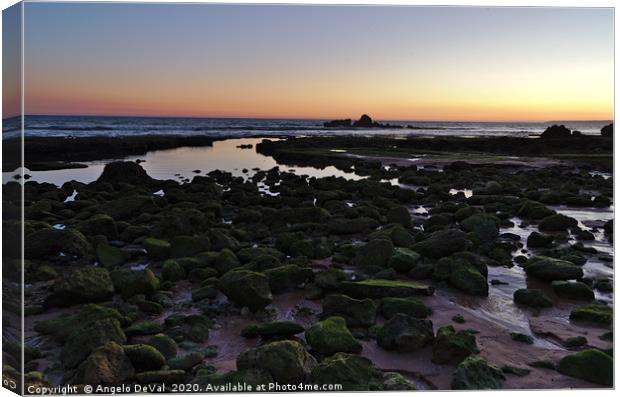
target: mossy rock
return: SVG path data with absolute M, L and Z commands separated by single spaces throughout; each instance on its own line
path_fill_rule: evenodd
M 241 266 L 240 262 L 236 255 L 230 249 L 226 248 L 219 252 L 219 253 L 215 258 L 214 266 L 219 274 L 225 274 L 228 272 Z
M 179 357 L 168 360 L 168 365 L 170 369 L 177 370 L 179 369 L 187 371 L 191 370 L 194 367 L 200 364 L 204 359 L 204 355 L 199 352 L 192 352 L 182 357 Z
M 138 344 L 134 345 L 127 345 L 123 346 L 125 353 L 132 363 L 135 369 L 140 372 L 144 371 L 157 370 L 162 368 L 166 361 L 165 357 L 154 347 L 145 344 Z
M 176 341 L 179 342 L 187 340 L 197 343 L 203 343 L 209 338 L 209 331 L 212 325 L 211 319 L 203 315 L 187 315 L 187 316 L 178 314 L 167 317 L 165 321 L 166 331 L 167 335 L 171 337 Z
M 162 279 L 166 281 L 172 281 L 172 282 L 181 280 L 185 279 L 187 275 L 185 269 L 180 265 L 179 265 L 177 261 L 171 259 L 165 261 L 162 267 Z
M 386 267 L 394 251 L 394 247 L 391 241 L 387 239 L 377 239 L 370 241 L 366 244 L 358 249 L 355 262 L 359 266 L 363 268 Z
M 38 281 L 47 281 L 56 279 L 58 276 L 58 272 L 52 266 L 48 265 L 42 265 L 37 268 L 34 275 L 34 279 Z
M 314 246 L 311 241 L 299 239 L 291 243 L 288 251 L 292 257 L 301 256 L 305 256 L 309 258 L 313 258 L 315 254 Z
M 415 243 L 415 239 L 401 224 L 395 224 L 397 225 L 390 226 L 372 233 L 369 237 L 370 240 L 377 239 L 387 239 L 391 240 L 394 246 L 406 248 L 409 247 Z
M 346 280 L 346 275 L 344 271 L 334 267 L 329 268 L 314 274 L 314 282 L 321 290 L 326 291 L 336 291 L 340 282 Z
M 544 235 L 535 231 L 528 236 L 527 241 L 527 246 L 530 248 L 550 248 L 553 244 L 553 240 L 554 240 L 553 236 Z
M 104 243 L 97 244 L 96 252 L 96 256 L 98 260 L 104 267 L 109 268 L 116 267 L 121 265 L 125 263 L 130 257 L 130 253 Z
M 66 369 L 76 368 L 80 363 L 88 357 L 93 350 L 109 342 L 114 342 L 118 344 L 124 344 L 126 341 L 126 337 L 121 328 L 118 320 L 111 318 L 105 318 L 105 319 L 93 321 L 81 327 L 75 328 L 69 335 L 61 351 L 60 357 L 63 365 Z
M 304 380 L 316 365 L 316 359 L 309 354 L 299 342 L 288 340 L 283 340 L 269 343 L 258 347 L 247 350 L 238 356 L 236 362 L 238 370 L 249 370 L 254 369 L 263 370 L 269 374 L 276 382 L 287 384 L 294 384 Z
M 130 360 L 126 355 L 122 346 L 115 342 L 109 342 L 94 350 L 78 368 L 73 379 L 77 384 L 118 384 L 134 376 L 135 370 Z
M 100 302 L 108 300 L 114 292 L 114 288 L 110 274 L 105 268 L 91 267 L 74 271 L 67 277 L 57 282 L 52 293 L 45 303 L 52 306 L 68 306 L 80 303 L 89 303 Z
M 380 311 L 384 318 L 389 319 L 400 313 L 416 318 L 426 318 L 432 313 L 432 309 L 424 304 L 423 302 L 418 299 L 412 297 L 406 298 L 391 297 L 381 298 L 380 307 Z
M 383 372 L 383 381 L 379 389 L 387 391 L 402 391 L 417 390 L 416 385 L 412 382 L 408 380 L 402 375 L 396 372 Z
M 542 256 L 539 256 L 530 259 L 525 266 L 525 270 L 528 276 L 532 276 L 545 281 L 566 280 L 579 279 L 583 277 L 583 272 L 581 268 L 568 261 Z
M 466 234 L 460 230 L 452 229 L 442 230 L 433 233 L 425 239 L 415 244 L 411 247 L 414 251 L 420 253 L 422 256 L 433 259 L 437 259 L 451 255 L 454 253 L 466 250 L 472 245 L 471 241 L 467 239 Z
M 325 356 L 329 356 L 338 352 L 351 353 L 360 353 L 362 349 L 361 345 L 353 336 L 346 326 L 345 318 L 334 316 L 318 322 L 306 330 L 305 335 L 306 340 L 313 350 Z
M 117 225 L 113 218 L 105 214 L 96 214 L 88 219 L 79 223 L 76 229 L 87 236 L 103 235 L 112 240 L 116 240 L 118 237 L 118 230 Z
M 307 282 L 313 278 L 314 274 L 311 268 L 307 267 L 303 267 L 293 264 L 285 265 L 275 268 L 266 270 L 264 274 L 268 277 L 271 290 L 275 293 L 279 293 L 294 289 L 300 285 Z
M 295 322 L 285 320 L 283 321 L 273 321 L 250 325 L 244 328 L 241 332 L 242 336 L 250 338 L 258 337 L 269 338 L 287 338 L 304 331 L 304 327 Z
M 342 353 L 337 353 L 330 357 L 326 358 L 312 370 L 310 377 L 310 382 L 316 384 L 341 384 L 344 391 L 361 391 L 376 390 L 383 380 L 382 372 L 375 368 L 370 360 L 364 357 L 352 354 Z
M 456 288 L 470 295 L 479 296 L 488 296 L 488 284 L 486 278 L 476 270 L 467 266 L 462 266 L 450 272 L 449 280 L 450 284 Z
M 543 291 L 538 289 L 519 289 L 514 292 L 513 297 L 514 301 L 517 303 L 528 306 L 538 308 L 550 307 L 554 305 L 551 299 L 545 295 Z
M 463 330 L 456 332 L 452 326 L 443 326 L 437 332 L 433 347 L 433 356 L 432 360 L 434 363 L 443 364 L 457 365 L 469 356 L 479 352 L 476 343 L 475 335 Z
M 571 311 L 570 315 L 570 319 L 576 321 L 582 321 L 596 323 L 604 325 L 611 325 L 613 320 L 613 309 L 605 304 L 592 303 L 582 306 L 576 308 Z
M 395 248 L 393 254 L 388 262 L 388 266 L 401 273 L 407 273 L 417 265 L 421 258 L 421 256 L 415 252 L 406 248 Z
M 477 238 L 484 242 L 493 242 L 499 235 L 499 224 L 500 222 L 498 218 L 492 215 L 480 213 L 477 213 L 461 221 L 461 226 L 464 230 L 475 234 Z
M 327 223 L 327 228 L 329 232 L 338 235 L 348 235 L 360 233 L 366 233 L 377 228 L 380 224 L 374 219 L 362 216 L 357 218 L 351 219 L 338 218 L 332 219 Z
M 157 291 L 160 285 L 159 280 L 149 268 L 140 270 L 124 269 L 118 269 L 111 272 L 112 281 L 117 292 L 121 294 L 123 298 L 127 299 L 139 294 L 149 295 Z
M 246 264 L 252 262 L 253 260 L 262 256 L 268 256 L 276 258 L 280 262 L 285 259 L 286 255 L 276 248 L 259 246 L 257 247 L 248 247 L 240 249 L 236 254 L 241 263 Z
M 560 361 L 558 367 L 559 372 L 568 376 L 585 380 L 594 383 L 606 386 L 612 387 L 614 375 L 613 370 L 613 358 L 610 356 L 596 349 L 587 349 L 564 357 Z
M 345 319 L 347 325 L 351 327 L 371 327 L 376 321 L 376 317 L 377 307 L 373 300 L 369 299 L 358 300 L 342 294 L 330 294 L 323 299 L 323 311 L 321 315 L 324 318 L 335 316 L 339 316 Z
M 535 201 L 527 200 L 522 203 L 520 208 L 517 210 L 516 215 L 530 220 L 539 220 L 555 214 L 555 211 L 547 207 L 542 203 Z
M 115 309 L 97 304 L 88 304 L 81 307 L 79 312 L 73 315 L 67 315 L 61 316 L 48 320 L 37 322 L 34 327 L 35 331 L 48 335 L 52 335 L 57 339 L 61 341 L 67 340 L 70 334 L 77 328 L 82 327 L 92 322 L 107 319 L 114 319 L 118 321 L 120 325 L 126 325 L 128 320 Z
M 227 272 L 219 281 L 218 286 L 219 290 L 231 300 L 243 306 L 247 306 L 254 311 L 262 309 L 272 302 L 272 297 L 270 287 L 270 279 L 265 275 L 260 273 L 243 270 L 235 270 Z
M 76 230 L 67 228 L 62 230 L 58 230 L 50 228 L 43 228 L 26 235 L 24 239 L 24 255 L 25 259 L 47 259 L 55 257 L 62 253 L 70 257 L 75 257 L 82 258 L 92 255 L 92 247 L 83 234 Z
M 562 214 L 553 214 L 541 220 L 538 226 L 539 230 L 543 231 L 554 232 L 560 232 L 565 231 L 570 228 L 576 227 L 578 224 L 577 220 Z
M 137 321 L 127 328 L 125 330 L 126 335 L 130 336 L 141 335 L 152 335 L 157 334 L 163 331 L 163 326 L 159 323 L 155 321 L 149 320 L 143 320 L 141 321 Z
M 364 281 L 352 282 L 347 281 L 339 283 L 339 291 L 344 294 L 356 298 L 372 298 L 374 299 L 386 297 L 407 297 L 417 295 L 432 295 L 434 292 L 434 288 L 425 284 L 416 282 L 399 281 L 376 279 L 362 280 Z
M 210 242 L 207 236 L 199 236 L 201 237 L 181 235 L 182 236 L 175 236 L 171 241 L 171 249 L 170 253 L 172 258 L 186 257 L 190 257 L 204 251 L 208 251 L 210 248 Z
M 580 347 L 587 345 L 588 342 L 586 338 L 582 336 L 572 336 L 574 337 L 569 337 L 566 339 L 562 341 L 562 345 L 567 348 L 572 349 Z
M 525 334 L 516 332 L 511 332 L 510 335 L 512 340 L 523 343 L 529 344 L 533 344 L 534 340 L 532 336 L 530 335 Z
M 454 218 L 459 222 L 461 222 L 470 217 L 481 212 L 477 207 L 471 206 L 466 206 L 454 212 Z
M 281 261 L 276 257 L 272 255 L 266 254 L 261 254 L 254 258 L 248 263 L 247 267 L 249 270 L 256 271 L 260 272 L 269 269 L 276 268 L 282 265 Z
M 198 302 L 205 299 L 212 299 L 216 298 L 218 291 L 214 286 L 206 285 L 192 290 L 192 302 Z
M 552 284 L 553 291 L 559 296 L 571 299 L 577 300 L 581 300 L 592 301 L 595 297 L 594 293 L 590 287 L 586 284 L 582 282 L 553 281 Z
M 412 224 L 411 215 L 407 207 L 403 206 L 396 206 L 387 211 L 386 216 L 388 223 L 396 223 L 401 225 L 406 228 L 411 228 Z
M 167 241 L 153 238 L 145 238 L 142 243 L 146 250 L 150 258 L 154 260 L 164 260 L 170 257 L 171 248 L 171 244 Z
M 155 348 L 168 360 L 176 356 L 178 347 L 176 342 L 170 337 L 164 334 L 158 334 L 151 337 L 151 338 L 145 343 Z
M 452 389 L 457 390 L 475 390 L 498 389 L 502 388 L 505 377 L 499 368 L 489 365 L 482 357 L 475 355 L 471 355 L 464 360 L 458 365 L 453 377 L 451 385 Z
M 418 350 L 433 342 L 434 339 L 433 326 L 430 320 L 417 319 L 403 314 L 397 314 L 388 320 L 384 325 L 377 333 L 377 342 L 379 346 L 387 350 L 408 351 L 413 351 Z

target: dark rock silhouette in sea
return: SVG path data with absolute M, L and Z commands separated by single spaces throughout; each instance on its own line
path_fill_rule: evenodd
M 613 123 L 612 123 L 602 127 L 601 132 L 601 136 L 606 137 L 613 137 Z
M 371 117 L 365 114 L 360 117 L 360 119 L 353 124 L 354 127 L 371 128 L 374 126 Z
M 352 123 L 351 119 L 332 120 L 323 124 L 324 128 L 371 128 L 391 128 L 400 129 L 404 126 L 387 124 L 383 124 L 373 121 L 371 117 L 366 114 L 363 114 L 358 121 Z
M 350 128 L 351 126 L 352 120 L 350 119 L 343 119 L 341 120 L 334 120 L 327 122 L 324 123 L 324 127 L 328 128 L 341 127 Z
M 571 138 L 571 132 L 568 128 L 563 125 L 555 125 L 555 124 L 551 126 L 546 128 L 546 130 L 542 133 L 541 137 L 547 139 L 554 139 Z

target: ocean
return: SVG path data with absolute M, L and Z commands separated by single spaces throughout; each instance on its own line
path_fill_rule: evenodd
M 71 136 L 77 137 L 98 136 L 167 135 L 199 135 L 219 137 L 245 137 L 259 135 L 294 135 L 298 136 L 325 135 L 353 135 L 364 136 L 373 135 L 396 136 L 517 136 L 524 137 L 541 134 L 547 126 L 554 124 L 563 124 L 572 130 L 578 130 L 587 135 L 599 135 L 601 127 L 612 121 L 564 121 L 532 122 L 463 122 L 380 120 L 375 121 L 405 127 L 400 128 L 347 129 L 324 128 L 322 123 L 329 120 L 286 119 L 214 118 L 159 117 L 66 116 L 25 116 L 25 135 L 36 137 Z M 20 136 L 20 118 L 3 119 L 3 139 Z

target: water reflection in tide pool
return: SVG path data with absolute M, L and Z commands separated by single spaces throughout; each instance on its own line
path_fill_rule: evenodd
M 203 175 L 214 170 L 230 172 L 235 176 L 247 177 L 253 175 L 256 169 L 267 170 L 277 166 L 283 171 L 293 172 L 299 175 L 313 176 L 318 178 L 332 176 L 345 178 L 351 180 L 359 180 L 365 178 L 353 172 L 345 172 L 331 166 L 321 169 L 313 167 L 294 167 L 278 164 L 272 157 L 262 155 L 256 152 L 256 144 L 261 142 L 262 138 L 244 138 L 215 141 L 212 146 L 202 147 L 182 147 L 173 149 L 153 151 L 141 156 L 129 156 L 121 159 L 125 161 L 145 160 L 140 165 L 146 170 L 148 175 L 156 179 L 173 179 L 178 180 L 191 179 L 197 175 Z M 83 162 L 88 168 L 42 171 L 25 171 L 31 176 L 30 180 L 41 182 L 49 182 L 60 186 L 65 182 L 73 180 L 85 183 L 94 182 L 101 174 L 106 164 L 120 159 L 111 159 L 101 161 Z M 14 172 L 3 172 L 3 183 L 13 180 Z M 252 149 L 241 149 L 239 145 L 252 145 Z M 195 174 L 194 170 L 201 170 Z

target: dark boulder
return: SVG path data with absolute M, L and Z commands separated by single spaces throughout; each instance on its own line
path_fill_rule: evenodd
M 106 164 L 106 165 L 102 174 L 96 181 L 100 183 L 126 183 L 134 185 L 143 185 L 152 183 L 154 180 L 148 176 L 145 170 L 138 164 L 134 162 L 114 162 Z
M 601 136 L 606 137 L 613 137 L 613 123 L 612 123 L 602 127 L 601 132 Z
M 572 134 L 570 129 L 569 129 L 563 125 L 554 125 L 547 127 L 543 133 L 542 132 L 541 138 L 550 139 L 555 139 L 570 138 Z
M 378 331 L 377 338 L 377 342 L 379 346 L 387 350 L 396 350 L 402 352 L 418 350 L 433 342 L 434 338 L 433 326 L 430 320 L 419 319 L 402 314 L 397 314 L 385 323 L 385 325 Z
M 505 377 L 500 369 L 490 365 L 482 357 L 475 355 L 471 355 L 459 364 L 453 378 L 451 385 L 453 390 L 473 390 L 498 389 L 502 388 Z
M 441 230 L 433 233 L 427 238 L 413 245 L 413 250 L 428 258 L 437 259 L 447 256 L 460 251 L 464 251 L 471 246 L 471 241 L 468 240 L 465 233 L 459 230 L 453 229 L 449 229 L 447 230 Z

